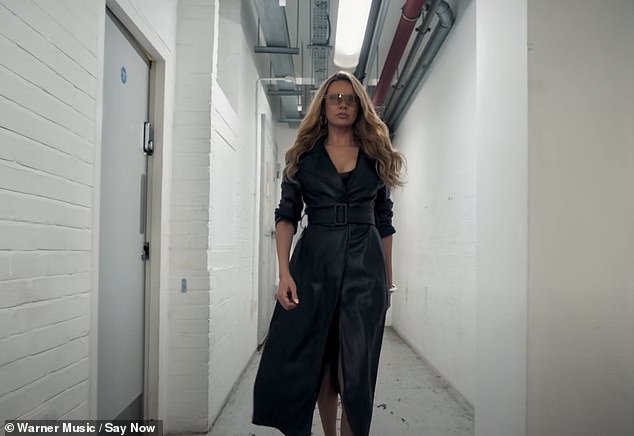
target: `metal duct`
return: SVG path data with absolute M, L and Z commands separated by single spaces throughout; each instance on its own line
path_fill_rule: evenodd
M 373 39 L 375 34 L 377 22 L 382 2 L 381 0 L 372 0 L 362 47 L 360 52 L 358 64 L 354 71 L 354 75 L 362 82 L 364 81 L 366 73 L 367 62 Z
M 278 49 L 287 49 L 291 48 L 285 8 L 280 6 L 277 1 L 265 0 L 254 0 L 257 13 L 260 18 L 260 22 L 262 33 L 268 47 L 274 47 L 273 51 L 282 51 Z M 274 77 L 296 77 L 291 54 L 280 54 L 270 53 L 272 72 Z M 297 98 L 289 95 L 280 96 L 281 106 L 281 112 L 286 119 L 298 119 L 297 102 Z M 297 87 L 292 83 L 280 81 L 274 85 L 278 91 L 297 91 Z
M 385 21 L 390 5 L 390 0 L 384 0 L 382 4 L 374 33 L 373 39 L 369 48 L 369 56 L 366 64 L 366 68 L 372 66 L 374 62 L 375 56 L 378 54 L 376 49 L 379 43 L 380 38 L 382 34 Z
M 328 72 L 330 52 L 331 51 L 330 40 L 332 29 L 330 19 L 330 4 L 329 0 L 313 0 L 311 3 L 311 38 L 309 47 L 312 55 L 312 73 L 314 81 L 314 85 L 318 86 L 327 78 Z
M 399 93 L 399 98 L 391 99 L 396 103 L 386 108 L 384 117 L 391 131 L 394 132 L 402 120 L 405 111 L 409 106 L 417 90 L 435 57 L 450 31 L 453 26 L 455 19 L 453 12 L 448 4 L 443 0 L 438 7 L 437 12 L 439 20 L 426 46 L 418 59 L 411 75 L 402 81 L 406 84 L 403 89 Z

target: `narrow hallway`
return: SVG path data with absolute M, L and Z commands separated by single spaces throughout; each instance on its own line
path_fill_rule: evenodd
M 347 340 L 363 354 L 348 379 L 348 391 L 364 401 L 363 436 L 634 436 L 634 21 L 634 0 L 191 0 L 0 0 L 0 423 L 0 435 L 51 434 L 50 426 L 123 424 L 160 425 L 160 435 L 281 436 L 276 429 L 252 425 L 254 383 L 259 363 L 269 359 L 257 349 L 267 335 L 281 290 L 311 289 L 313 302 L 296 311 L 272 355 L 292 365 L 268 364 L 272 375 L 259 404 L 272 406 L 268 415 L 304 424 L 294 435 L 324 436 L 318 410 L 312 411 L 309 370 L 317 381 L 320 355 L 305 353 L 307 364 L 298 366 L 297 350 L 315 348 L 315 318 L 324 317 L 321 289 L 340 290 L 343 265 L 360 264 L 358 277 L 369 284 L 351 299 L 362 340 Z M 384 326 L 359 308 L 377 313 L 376 296 L 383 292 L 383 265 L 389 287 L 396 286 L 380 357 L 363 349 Z M 369 229 L 357 239 L 372 249 L 349 250 L 352 239 L 331 235 L 359 226 Z M 303 230 L 314 225 L 326 228 L 296 252 Z M 327 79 L 337 72 L 351 77 L 331 89 Z M 367 395 L 378 365 L 375 397 Z M 280 203 L 287 203 L 287 217 L 275 216 Z M 405 184 L 393 183 L 400 168 Z M 284 184 L 290 168 L 296 183 Z M 290 375 L 279 368 L 297 366 Z M 296 348 L 287 339 L 303 339 Z
M 474 434 L 474 425 L 473 414 L 452 396 L 443 380 L 425 363 L 410 348 L 391 328 L 387 328 L 385 333 L 375 399 L 375 408 L 371 430 L 371 435 L 410 436 L 430 435 L 437 436 L 469 436 Z M 250 424 L 252 407 L 252 389 L 260 355 L 259 351 L 252 359 L 211 430 L 208 436 L 276 436 L 282 434 L 276 430 Z M 313 436 L 323 436 L 318 412 L 316 408 L 313 420 Z

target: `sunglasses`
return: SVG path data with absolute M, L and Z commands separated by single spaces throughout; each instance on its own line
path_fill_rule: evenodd
M 337 105 L 341 103 L 341 101 L 345 102 L 346 104 L 351 106 L 355 104 L 358 100 L 357 94 L 354 94 L 332 93 L 334 94 L 327 94 L 324 98 L 329 104 L 333 105 Z

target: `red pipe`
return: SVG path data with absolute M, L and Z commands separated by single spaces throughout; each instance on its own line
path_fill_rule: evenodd
M 391 85 L 392 79 L 417 21 L 420 16 L 425 0 L 407 0 L 402 8 L 402 13 L 378 83 L 373 96 L 373 104 L 378 108 L 383 104 L 388 90 Z

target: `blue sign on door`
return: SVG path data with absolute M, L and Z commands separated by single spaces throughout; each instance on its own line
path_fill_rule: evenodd
M 127 81 L 127 71 L 124 65 L 123 67 L 122 65 L 121 70 L 121 80 L 124 85 Z

